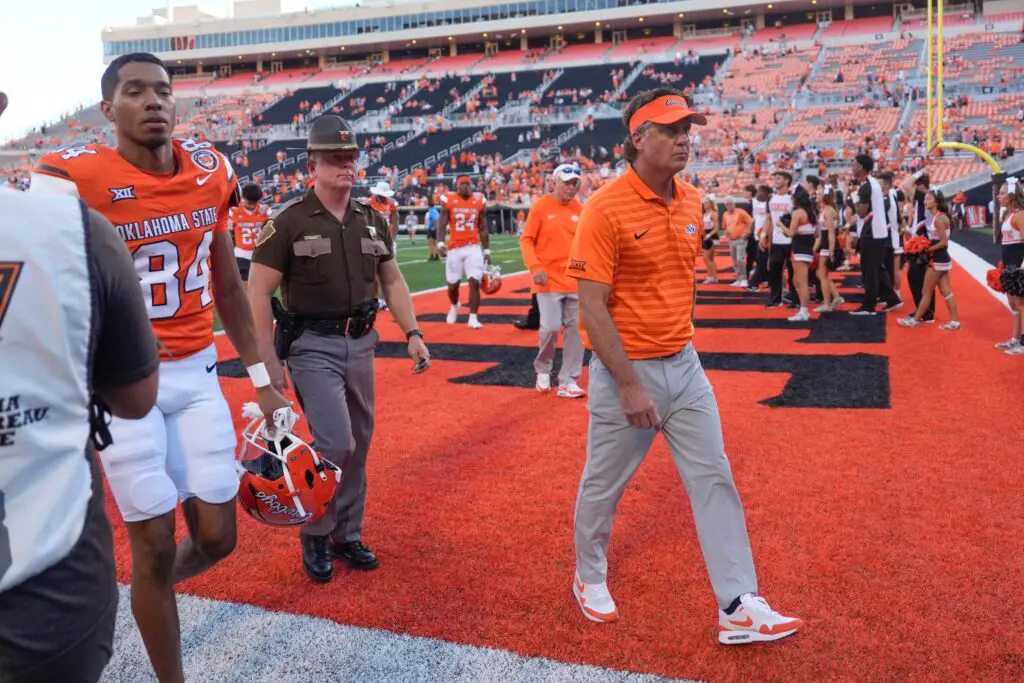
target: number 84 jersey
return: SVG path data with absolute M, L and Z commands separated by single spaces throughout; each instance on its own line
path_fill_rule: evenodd
M 42 157 L 33 172 L 31 191 L 79 195 L 89 207 L 104 215 L 115 227 L 133 257 L 154 332 L 162 346 L 162 354 L 181 359 L 209 347 L 213 342 L 213 302 L 209 252 L 215 233 L 228 232 L 228 211 L 236 202 L 237 179 L 229 162 L 208 141 L 172 140 L 176 171 L 168 176 L 143 172 L 122 157 L 116 149 L 95 145 L 69 147 Z

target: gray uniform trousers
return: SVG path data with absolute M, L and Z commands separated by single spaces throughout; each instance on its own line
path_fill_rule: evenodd
M 691 343 L 679 353 L 664 359 L 631 361 L 638 376 L 657 406 L 665 437 L 691 503 L 697 533 L 716 600 L 723 609 L 744 593 L 757 593 L 757 581 L 741 502 L 725 452 L 716 398 Z M 586 462 L 579 489 L 575 513 L 575 541 L 578 576 L 585 583 L 602 583 L 607 576 L 607 549 L 616 509 L 628 484 L 652 445 L 656 432 L 630 426 L 624 415 L 616 382 L 595 354 L 590 361 L 588 409 L 590 413 Z
M 300 528 L 303 535 L 329 535 L 337 543 L 361 540 L 367 486 L 365 466 L 374 426 L 374 348 L 379 337 L 376 331 L 358 339 L 337 335 L 323 335 L 307 330 L 292 344 L 287 361 L 290 374 L 296 390 L 302 397 L 303 410 L 311 429 L 319 454 L 342 469 L 342 478 L 331 503 L 321 518 Z
M 539 374 L 549 374 L 552 370 L 559 332 L 564 328 L 563 356 L 557 384 L 562 385 L 577 381 L 581 373 L 584 354 L 584 348 L 578 323 L 579 299 L 578 294 L 547 292 L 537 293 L 537 302 L 540 322 L 539 337 L 539 351 L 534 363 L 535 371 Z

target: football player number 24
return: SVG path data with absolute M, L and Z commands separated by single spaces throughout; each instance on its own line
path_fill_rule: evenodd
M 205 308 L 212 303 L 209 260 L 213 231 L 206 231 L 190 262 L 184 262 L 188 257 L 177 243 L 167 240 L 144 244 L 134 251 L 133 256 L 150 320 L 170 319 L 179 313 L 188 296 L 199 297 L 199 309 Z M 184 277 L 178 274 L 184 269 Z

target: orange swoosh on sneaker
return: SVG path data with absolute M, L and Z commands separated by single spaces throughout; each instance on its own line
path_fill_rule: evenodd
M 748 615 L 745 620 L 741 621 L 729 620 L 729 623 L 739 627 L 749 627 L 753 625 L 753 619 Z

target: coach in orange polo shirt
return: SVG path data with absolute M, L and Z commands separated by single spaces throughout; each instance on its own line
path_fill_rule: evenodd
M 537 376 L 536 389 L 545 393 L 551 391 L 551 372 L 560 329 L 564 329 L 563 357 L 557 384 L 557 396 L 569 398 L 582 398 L 586 393 L 576 383 L 581 373 L 584 351 L 578 321 L 579 302 L 576 280 L 564 274 L 582 206 L 575 198 L 580 186 L 580 171 L 577 164 L 559 165 L 553 172 L 554 192 L 538 199 L 531 207 L 521 238 L 521 247 L 524 263 L 533 276 L 532 292 L 536 294 L 540 320 L 539 351 L 534 363 Z
M 682 92 L 665 87 L 637 94 L 624 110 L 625 154 L 630 166 L 623 175 L 599 189 L 584 207 L 571 250 L 567 274 L 577 279 L 586 344 L 595 352 L 590 365 L 587 458 L 580 485 L 575 514 L 576 575 L 572 589 L 585 616 L 594 622 L 614 621 L 619 615 L 607 587 L 607 548 L 617 504 L 659 431 L 663 432 L 690 498 L 697 533 L 719 610 L 719 641 L 727 645 L 785 638 L 800 629 L 803 621 L 776 613 L 759 594 L 742 506 L 725 452 L 716 398 L 692 344 L 695 297 L 694 265 L 701 248 L 701 198 L 695 187 L 674 177 L 686 167 L 690 151 L 690 126 L 707 124 Z M 664 610 L 681 615 L 691 614 L 694 605 L 661 605 Z

